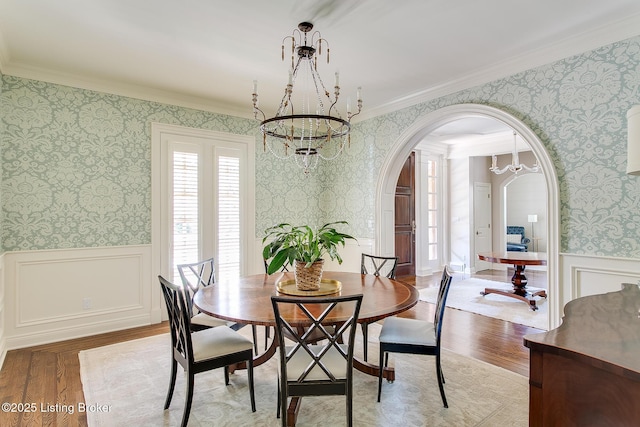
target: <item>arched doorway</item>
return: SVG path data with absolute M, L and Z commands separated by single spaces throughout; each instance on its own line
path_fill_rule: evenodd
M 376 190 L 376 252 L 385 255 L 395 254 L 394 241 L 394 200 L 396 184 L 403 164 L 413 149 L 424 137 L 438 128 L 450 122 L 471 117 L 480 117 L 491 118 L 502 122 L 516 131 L 531 148 L 543 170 L 548 198 L 547 209 L 547 232 L 548 240 L 547 255 L 548 259 L 549 321 L 550 328 L 557 327 L 560 323 L 562 313 L 558 296 L 559 288 L 558 278 L 559 246 L 559 194 L 556 170 L 546 150 L 536 134 L 517 118 L 497 108 L 476 104 L 460 104 L 447 107 L 431 112 L 420 118 L 397 138 L 387 154 L 379 175 Z

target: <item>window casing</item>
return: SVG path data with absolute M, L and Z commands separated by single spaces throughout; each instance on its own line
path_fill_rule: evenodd
M 255 269 L 255 182 L 254 137 L 177 126 L 152 123 L 152 267 L 154 275 L 159 273 L 175 281 L 179 280 L 175 266 L 180 263 L 194 262 L 213 256 L 216 266 L 216 279 L 219 283 L 227 277 L 251 274 Z

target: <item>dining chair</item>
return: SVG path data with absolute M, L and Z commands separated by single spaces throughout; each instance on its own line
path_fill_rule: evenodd
M 378 256 L 362 253 L 361 258 L 361 274 L 371 274 L 377 276 L 384 276 L 391 279 L 395 279 L 395 275 L 398 261 L 398 256 L 390 257 L 386 257 Z M 367 361 L 368 355 L 368 323 L 363 322 L 361 325 L 363 336 L 363 357 L 365 361 Z
M 169 318 L 172 353 L 171 371 L 169 387 L 164 407 L 165 410 L 169 408 L 172 399 L 177 373 L 177 365 L 180 364 L 186 373 L 187 386 L 182 422 L 183 427 L 187 425 L 192 403 L 195 374 L 217 368 L 224 367 L 225 384 L 229 385 L 229 370 L 228 365 L 245 362 L 247 366 L 249 391 L 252 411 L 256 412 L 253 373 L 253 343 L 249 340 L 227 326 L 221 326 L 192 332 L 190 327 L 189 304 L 183 288 L 170 282 L 158 275 L 165 301 Z
M 444 387 L 444 377 L 441 366 L 441 333 L 447 297 L 452 280 L 452 276 L 445 265 L 441 278 L 433 322 L 407 318 L 391 317 L 385 319 L 379 337 L 379 365 L 380 371 L 378 381 L 378 402 L 380 402 L 382 385 L 383 359 L 385 368 L 388 364 L 388 354 L 392 352 L 436 356 L 436 373 L 441 396 L 444 407 L 448 408 Z
M 277 416 L 282 418 L 282 426 L 287 427 L 287 407 L 289 397 L 339 395 L 344 395 L 346 399 L 346 413 L 348 426 L 352 426 L 353 364 L 353 354 L 357 321 L 362 301 L 363 294 L 345 296 L 309 297 L 271 296 L 276 325 L 276 338 L 279 344 L 279 355 L 280 361 L 278 383 L 278 401 Z M 309 338 L 317 332 L 324 337 L 320 343 L 314 338 Z M 343 342 L 344 335 L 349 338 Z
M 188 297 L 188 303 L 189 315 L 191 319 L 191 325 L 192 331 L 196 331 L 219 326 L 227 326 L 236 331 L 245 326 L 244 324 L 230 322 L 216 318 L 205 313 L 199 313 L 194 314 L 193 297 L 200 288 L 210 286 L 215 284 L 215 265 L 213 257 L 204 260 L 192 263 L 176 265 L 184 288 L 185 293 Z M 254 344 L 254 350 L 256 354 L 258 353 L 257 342 L 257 329 L 256 325 L 251 325 Z

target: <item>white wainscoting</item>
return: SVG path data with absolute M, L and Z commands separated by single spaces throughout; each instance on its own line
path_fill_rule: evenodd
M 587 255 L 561 254 L 560 265 L 560 272 L 561 276 L 559 289 L 560 295 L 561 307 L 571 300 L 591 295 L 620 291 L 623 283 L 638 283 L 640 279 L 640 260 L 636 259 L 588 256 Z
M 4 266 L 4 261 L 5 257 L 3 253 L 0 257 L 0 367 L 2 367 L 4 360 L 6 356 L 7 349 L 6 338 L 5 319 L 6 315 L 5 307 L 6 301 Z
M 5 296 L 4 301 L 4 334 L 7 350 L 151 324 L 159 320 L 160 306 L 159 292 L 153 291 L 152 286 L 156 285 L 151 273 L 150 246 L 137 246 L 4 253 Z
M 151 251 L 149 245 L 136 246 L 4 253 L 0 258 L 0 364 L 8 350 L 124 329 L 158 322 L 161 318 L 162 298 L 151 265 Z M 567 254 L 561 254 L 557 296 L 561 309 L 568 302 L 579 297 L 620 290 L 622 283 L 637 283 L 640 279 L 640 260 Z M 348 242 L 340 252 L 344 262 L 340 265 L 334 261 L 327 261 L 326 269 L 331 270 L 360 272 L 360 253 L 374 253 L 375 240 L 359 237 L 357 242 Z M 255 257 L 250 274 L 259 274 L 265 272 L 260 252 Z M 262 248 L 261 240 L 257 238 L 256 247 Z M 554 318 L 560 319 L 562 314 L 558 313 Z

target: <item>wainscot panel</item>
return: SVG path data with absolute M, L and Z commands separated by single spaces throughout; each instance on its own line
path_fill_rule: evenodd
M 561 254 L 560 269 L 562 277 L 560 289 L 561 295 L 561 302 L 560 307 L 564 307 L 566 303 L 574 299 L 586 296 L 611 292 L 620 291 L 623 283 L 638 283 L 640 279 L 640 259 L 603 257 L 569 254 Z
M 159 294 L 151 289 L 156 283 L 152 280 L 149 246 L 127 246 L 121 247 L 19 252 L 5 253 L 5 336 L 8 350 L 150 324 L 157 319 L 160 311 L 160 300 L 151 296 Z
M 5 306 L 5 286 L 4 253 L 0 257 L 0 367 L 2 366 L 7 352 L 6 338 L 5 319 L 6 315 Z

